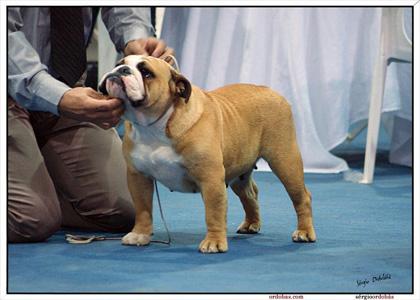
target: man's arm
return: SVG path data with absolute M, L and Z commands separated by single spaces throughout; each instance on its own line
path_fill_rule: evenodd
M 119 52 L 123 52 L 128 42 L 141 38 L 145 39 L 154 35 L 155 32 L 152 26 L 151 21 L 150 8 L 115 7 L 103 7 L 101 10 L 102 19 L 110 35 L 110 37 Z
M 39 55 L 30 44 L 21 30 L 23 25 L 23 21 L 20 8 L 9 8 L 8 15 L 8 92 L 11 97 L 24 107 L 30 110 L 46 111 L 51 112 L 57 115 L 61 115 L 82 121 L 92 122 L 106 129 L 116 124 L 119 120 L 123 112 L 123 103 L 117 99 L 104 96 L 90 88 L 71 88 L 53 77 L 48 72 L 48 67 L 41 63 Z
M 153 37 L 155 32 L 151 23 L 150 8 L 136 8 L 120 7 L 116 8 L 104 7 L 101 11 L 103 21 L 109 32 L 111 39 L 115 45 L 117 50 L 125 55 L 135 54 L 148 55 L 163 58 L 169 55 L 174 55 L 173 49 L 168 47 L 164 41 Z
M 70 89 L 67 85 L 59 81 L 49 74 L 47 66 L 41 63 L 39 55 L 30 44 L 21 30 L 23 23 L 21 12 L 21 8 L 8 8 L 8 94 L 21 105 L 29 110 L 48 111 L 58 115 L 57 106 L 64 93 Z

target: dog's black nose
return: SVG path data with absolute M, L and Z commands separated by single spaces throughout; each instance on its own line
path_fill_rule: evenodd
M 117 74 L 118 73 L 123 76 L 131 75 L 132 74 L 131 69 L 127 66 L 123 66 L 117 70 Z

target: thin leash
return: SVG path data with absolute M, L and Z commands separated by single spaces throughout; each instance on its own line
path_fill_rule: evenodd
M 66 234 L 65 237 L 67 242 L 73 244 L 86 244 L 90 243 L 94 241 L 115 240 L 121 240 L 124 236 L 112 236 L 110 237 L 102 235 L 97 236 L 95 235 L 90 236 L 80 235 Z M 163 212 L 158 189 L 157 181 L 154 179 L 154 184 L 156 192 L 159 209 L 161 219 L 165 229 L 167 236 L 167 240 L 151 240 L 151 243 L 159 243 L 169 245 L 171 244 L 171 237 Z
M 172 55 L 167 55 L 169 56 L 165 56 L 171 58 L 174 62 L 174 68 L 179 72 L 180 70 L 179 65 L 176 58 Z
M 160 214 L 161 219 L 166 231 L 167 235 L 167 241 L 157 240 L 153 240 L 150 242 L 161 243 L 169 245 L 171 244 L 171 238 L 169 230 L 167 226 L 166 220 L 165 220 L 161 204 L 158 188 L 156 179 L 155 181 L 154 179 L 154 183 L 157 197 Z

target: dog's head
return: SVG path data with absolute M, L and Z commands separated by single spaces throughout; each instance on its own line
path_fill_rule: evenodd
M 120 60 L 112 71 L 105 74 L 101 80 L 99 86 L 99 91 L 106 95 L 118 98 L 124 101 L 126 110 L 125 115 L 126 118 L 133 121 L 132 118 L 138 119 L 139 114 L 143 114 L 148 115 L 151 119 L 155 116 L 159 116 L 163 112 L 173 103 L 177 101 L 183 101 L 188 102 L 191 92 L 191 84 L 185 77 L 178 72 L 165 60 L 148 56 L 136 55 L 131 55 Z

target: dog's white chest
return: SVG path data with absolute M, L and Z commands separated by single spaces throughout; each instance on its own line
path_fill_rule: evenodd
M 134 144 L 134 146 L 130 155 L 135 168 L 146 175 L 154 178 L 163 184 L 171 190 L 188 193 L 197 191 L 195 184 L 188 178 L 187 173 L 182 163 L 182 157 L 176 153 L 172 147 L 170 142 L 161 130 L 150 128 L 138 128 L 134 127 L 130 137 Z

